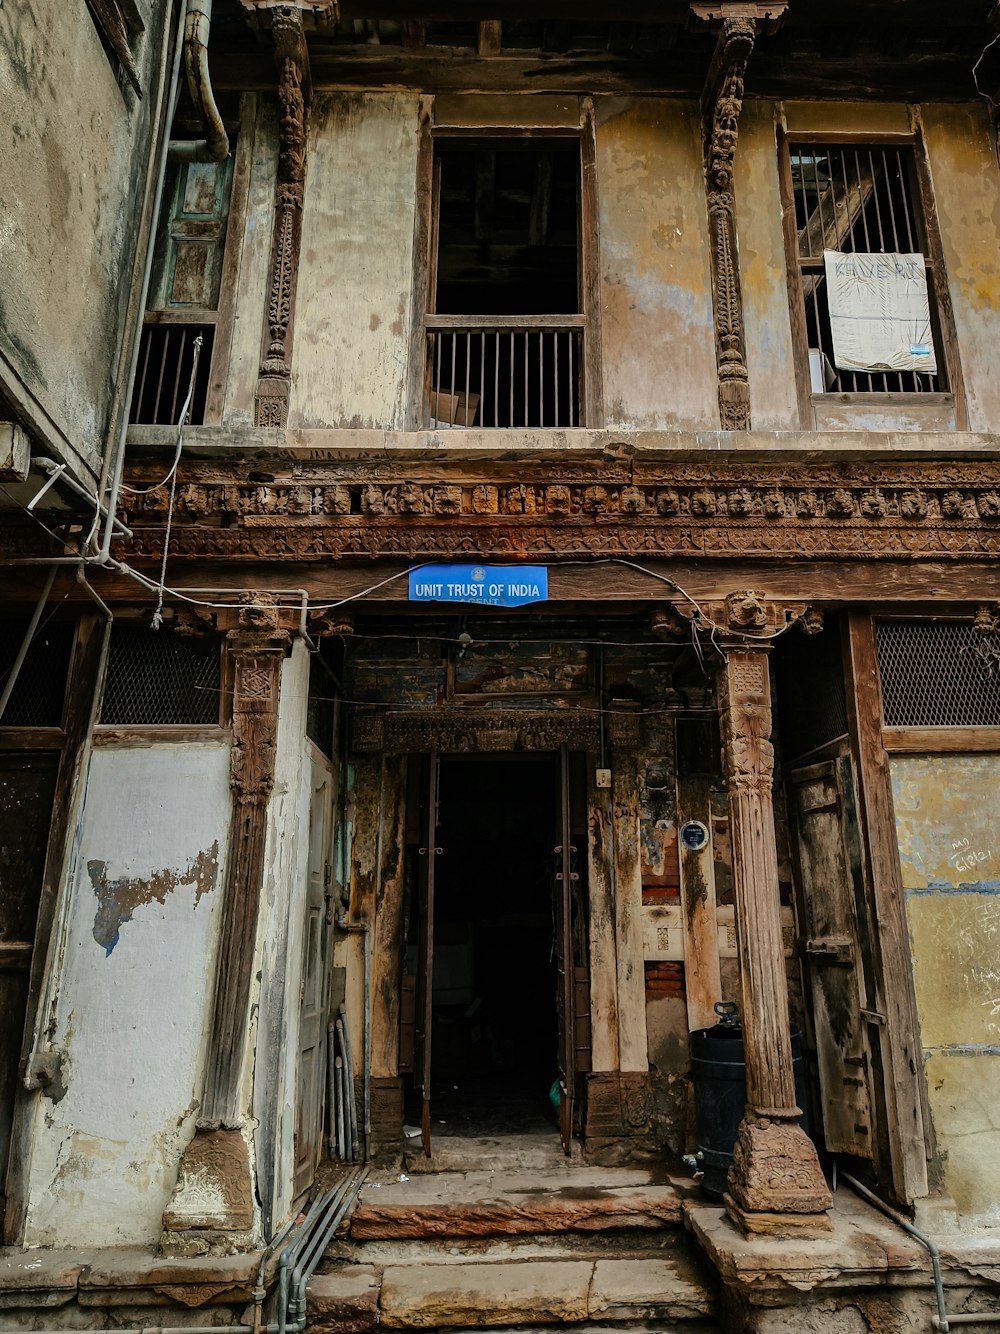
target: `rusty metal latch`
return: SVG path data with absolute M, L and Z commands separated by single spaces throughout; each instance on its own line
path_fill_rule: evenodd
M 854 948 L 852 940 L 846 936 L 826 936 L 807 939 L 805 946 L 806 954 L 819 962 L 851 966 L 854 962 Z

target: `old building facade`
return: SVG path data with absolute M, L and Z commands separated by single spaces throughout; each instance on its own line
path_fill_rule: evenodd
M 651 1189 L 709 1280 L 685 1316 L 762 1330 L 836 1318 L 852 1329 L 924 1328 L 936 1309 L 927 1253 L 878 1204 L 939 1240 L 950 1311 L 996 1313 L 1000 1206 L 1000 931 L 994 830 L 1000 762 L 1000 391 L 994 365 L 1000 271 L 995 35 L 979 3 L 823 6 L 777 0 L 468 12 L 448 3 L 427 14 L 344 0 L 81 0 L 73 25 L 0 9 L 16 132 L 4 163 L 16 208 L 0 261 L 5 643 L 2 917 L 8 1024 L 2 1111 L 9 1307 L 45 1302 L 56 1325 L 132 1301 L 141 1326 L 246 1320 L 279 1281 L 260 1256 L 312 1198 L 302 1236 L 317 1237 L 354 1201 L 353 1166 L 485 1170 L 528 1140 L 564 1158 L 567 1190 Z M 692 1035 L 715 1025 L 719 1003 L 739 1009 L 747 1090 L 724 1201 L 698 1204 L 680 1159 L 708 1145 Z M 662 1321 L 679 1313 L 679 1279 L 654 1298 L 599 1270 L 632 1253 L 591 1263 L 581 1305 L 514 1308 L 483 1323 Z M 476 1324 L 406 1306 L 383 1259 L 345 1250 L 328 1277 L 367 1295 L 322 1317 L 334 1328 Z M 354 1239 L 395 1236 L 368 1188 L 355 1215 Z M 469 1235 L 470 1198 L 447 1225 L 407 1222 L 400 1236 Z

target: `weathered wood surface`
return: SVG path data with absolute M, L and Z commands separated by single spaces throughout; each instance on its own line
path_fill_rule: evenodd
M 894 1190 L 900 1201 L 908 1202 L 927 1193 L 926 1090 L 923 1084 L 923 1062 L 895 826 L 888 759 L 881 740 L 882 706 L 873 624 L 867 611 L 848 612 L 845 662 L 850 733 L 858 767 L 861 821 L 869 868 L 880 947 L 876 954 L 876 1001 L 885 1021 L 880 1037 L 887 1055 L 885 1086 Z
M 378 818 L 381 825 L 378 836 L 372 957 L 371 997 L 371 1074 L 381 1077 L 396 1076 L 398 1072 L 403 935 L 404 843 L 406 776 L 406 758 L 401 756 L 382 758 L 379 780 Z
M 722 991 L 717 919 L 711 800 L 712 779 L 704 775 L 678 776 L 677 787 L 677 828 L 692 820 L 701 822 L 709 831 L 708 841 L 703 849 L 691 850 L 679 843 L 680 893 L 684 921 L 685 941 L 684 977 L 689 1031 L 711 1027 L 718 1021 L 713 1007 L 722 997 Z
M 612 775 L 612 838 L 617 956 L 617 993 L 619 1068 L 623 1071 L 647 1072 L 648 1065 L 642 932 L 642 890 L 639 827 L 639 799 L 640 781 L 638 759 L 634 751 L 618 749 L 614 752 Z
M 588 860 L 590 984 L 592 1067 L 595 1072 L 617 1071 L 619 1058 L 617 972 L 615 937 L 616 916 L 611 843 L 611 793 L 609 789 L 591 788 L 588 815 Z M 592 770 L 597 766 L 597 756 L 590 755 L 587 766 Z

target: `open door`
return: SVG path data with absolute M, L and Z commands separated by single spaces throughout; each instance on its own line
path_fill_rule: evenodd
M 431 1157 L 430 1111 L 433 1015 L 434 921 L 434 890 L 436 859 L 442 850 L 437 844 L 439 793 L 439 759 L 437 749 L 432 749 L 427 759 L 426 804 L 422 814 L 423 841 L 418 850 L 419 860 L 419 925 L 417 979 L 416 1018 L 421 1100 L 421 1139 L 425 1156 Z
M 854 801 L 850 756 L 845 754 L 831 761 L 795 770 L 790 775 L 798 837 L 798 860 L 805 917 L 805 953 L 812 1000 L 825 1140 L 828 1151 L 870 1159 L 874 1157 L 871 1080 L 872 1064 L 867 1034 L 866 1015 L 872 1012 L 867 998 L 858 927 L 859 903 L 863 901 L 864 886 Z
M 560 1137 L 565 1155 L 571 1154 L 575 1076 L 576 1022 L 574 957 L 572 931 L 573 919 L 573 886 L 579 875 L 573 868 L 577 848 L 573 845 L 570 801 L 569 749 L 564 745 L 560 748 L 559 765 L 558 816 L 558 841 L 554 849 L 555 864 L 554 913 L 557 978 L 559 1112 Z
M 309 840 L 300 1002 L 294 1182 L 294 1193 L 297 1198 L 312 1186 L 321 1155 L 324 1119 L 326 1055 L 328 952 L 327 894 L 329 877 L 334 797 L 334 781 L 331 764 L 311 746 Z

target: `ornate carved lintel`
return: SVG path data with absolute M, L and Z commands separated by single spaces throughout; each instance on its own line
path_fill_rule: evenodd
M 552 751 L 564 744 L 576 750 L 594 750 L 599 743 L 599 729 L 595 715 L 571 710 L 539 710 L 473 708 L 394 711 L 381 708 L 356 708 L 351 723 L 351 742 L 353 751 L 392 754 L 420 753 L 434 748 L 444 753 L 469 753 L 499 751 Z M 636 744 L 639 717 L 629 718 L 620 738 L 612 738 L 613 744 Z

